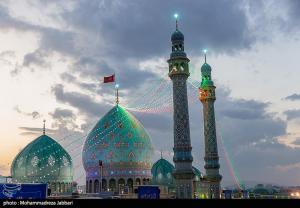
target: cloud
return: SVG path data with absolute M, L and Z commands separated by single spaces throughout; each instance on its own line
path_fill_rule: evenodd
M 285 112 L 283 113 L 287 116 L 287 120 L 291 120 L 295 119 L 300 118 L 300 109 L 294 109 L 292 110 L 283 111 Z
M 9 165 L 0 164 L 0 176 L 4 173 L 8 171 L 9 169 Z
M 32 66 L 30 65 L 35 65 L 41 68 L 50 68 L 51 66 L 50 62 L 48 60 L 47 62 L 47 57 L 49 57 L 49 56 L 48 52 L 41 50 L 35 50 L 34 52 L 26 54 L 23 61 L 23 66 L 28 67 Z
M 180 15 L 179 27 L 184 33 L 189 34 L 186 39 L 194 45 L 187 44 L 192 50 L 199 51 L 199 49 L 208 46 L 220 52 L 231 48 L 231 50 L 248 47 L 256 40 L 248 33 L 247 19 L 242 9 L 240 4 L 235 1 L 193 1 L 183 2 L 178 0 L 161 2 L 157 0 L 150 2 L 145 0 L 141 1 L 133 1 L 125 3 L 121 1 L 93 1 L 80 1 L 72 11 L 63 14 L 63 18 L 73 27 L 97 36 L 96 41 L 108 43 L 109 48 L 104 48 L 104 52 L 117 58 L 128 57 L 149 57 L 155 55 L 161 55 L 166 53 L 170 44 L 170 35 L 175 29 L 175 22 L 172 16 L 176 10 Z M 95 14 L 87 18 L 85 17 L 90 13 Z M 212 11 L 206 8 L 214 8 Z
M 294 94 L 288 96 L 283 99 L 288 100 L 295 101 L 300 100 L 300 94 L 298 94 L 294 93 Z
M 267 103 L 259 102 L 260 101 L 248 100 L 241 99 L 239 100 L 235 100 L 235 101 L 231 103 L 226 101 L 226 105 L 221 107 L 221 114 L 227 117 L 244 120 L 260 119 L 264 118 L 266 113 L 265 110 L 268 105 Z M 233 108 L 232 104 L 234 104 L 236 108 Z
M 14 109 L 14 110 L 20 114 L 27 116 L 29 116 L 33 118 L 33 119 L 37 119 L 41 117 L 40 113 L 36 111 L 34 111 L 30 113 L 25 112 L 21 110 L 20 110 L 19 106 L 15 106 Z
M 292 144 L 296 145 L 300 145 L 300 138 L 296 138 L 294 142 Z
M 56 108 L 53 113 L 51 112 L 48 114 L 54 119 L 54 123 L 52 123 L 52 128 L 57 128 L 59 132 L 65 131 L 67 132 L 71 130 L 77 131 L 75 130 L 79 127 L 78 126 L 76 123 L 77 116 L 76 116 L 72 110 L 68 109 L 66 109 Z
M 289 10 L 290 21 L 294 22 L 294 23 L 299 21 L 300 17 L 299 10 L 300 12 L 300 2 L 297 0 L 289 0 L 285 2 L 288 6 Z M 299 25 L 295 24 L 294 27 L 296 27 Z
M 43 128 L 29 127 L 19 127 L 20 130 L 24 132 L 21 132 L 21 135 L 28 136 L 40 136 L 43 132 Z M 56 131 L 52 129 L 47 129 L 46 127 L 45 131 L 46 129 L 46 133 L 51 135 L 52 134 L 56 133 Z
M 225 88 L 219 87 L 216 92 L 217 99 L 215 103 L 216 119 L 223 137 L 229 145 L 234 145 L 241 146 L 257 141 L 261 139 L 278 137 L 286 134 L 286 122 L 280 119 L 276 118 L 274 114 L 267 111 L 267 107 L 271 104 L 269 103 L 265 103 L 260 101 L 230 98 L 230 90 Z
M 85 94 L 83 94 L 76 92 L 65 92 L 64 89 L 63 85 L 59 84 L 52 87 L 52 92 L 58 102 L 65 103 L 71 105 L 71 106 L 76 108 L 79 110 L 79 114 L 84 114 L 93 117 L 97 116 L 102 115 L 104 109 L 109 109 L 107 104 L 95 102 L 93 98 Z
M 68 118 L 72 119 L 76 119 L 76 117 L 72 110 L 66 109 L 64 109 L 56 108 L 54 112 L 52 113 L 48 113 L 53 117 L 51 118 L 57 119 Z

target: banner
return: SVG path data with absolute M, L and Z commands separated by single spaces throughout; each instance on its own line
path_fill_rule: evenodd
M 1 184 L 0 185 L 0 199 L 46 199 L 47 195 L 47 184 L 17 184 L 3 183 Z

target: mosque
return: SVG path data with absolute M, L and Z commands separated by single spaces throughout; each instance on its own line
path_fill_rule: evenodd
M 220 182 L 222 177 L 219 173 L 219 167 L 214 113 L 215 87 L 211 78 L 211 67 L 205 62 L 201 68 L 202 78 L 201 86 L 199 86 L 199 99 L 203 105 L 205 152 L 205 166 L 206 174 L 202 174 L 197 168 L 192 165 L 193 158 L 191 152 L 191 145 L 186 81 L 189 75 L 189 60 L 184 50 L 184 34 L 178 30 L 178 22 L 176 16 L 176 31 L 171 35 L 172 49 L 168 62 L 169 66 L 169 76 L 173 83 L 174 127 L 174 155 L 173 159 L 174 165 L 162 157 L 153 164 L 152 162 L 153 148 L 150 138 L 142 124 L 133 115 L 120 105 L 117 97 L 115 106 L 99 120 L 87 136 L 82 152 L 82 160 L 86 175 L 86 194 L 109 192 L 121 194 L 126 193 L 133 194 L 136 188 L 141 185 L 158 185 L 162 193 L 168 197 L 181 198 L 193 198 L 200 194 L 212 198 L 220 198 Z M 11 173 L 13 181 L 17 183 L 47 183 L 52 193 L 71 193 L 73 180 L 73 163 L 70 156 L 59 143 L 45 134 L 45 123 L 43 134 L 25 147 L 15 158 L 11 166 Z

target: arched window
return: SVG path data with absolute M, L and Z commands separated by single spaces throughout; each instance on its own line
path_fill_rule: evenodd
M 140 178 L 136 178 L 136 185 L 141 185 L 141 181 Z
M 107 189 L 107 183 L 106 179 L 102 179 L 102 191 L 106 191 Z
M 123 178 L 120 178 L 118 181 L 118 192 L 121 193 L 124 191 L 125 181 Z
M 92 180 L 90 180 L 89 183 L 89 193 L 92 193 Z
M 109 191 L 115 191 L 116 189 L 116 180 L 114 179 L 110 179 L 109 182 Z
M 96 179 L 94 182 L 94 193 L 99 193 L 100 189 L 99 191 L 99 181 Z
M 133 191 L 133 179 L 129 178 L 127 181 L 127 185 L 129 188 L 129 192 L 132 193 Z
M 89 184 L 87 180 L 86 183 L 86 193 L 90 192 L 89 191 L 89 190 L 88 187 L 89 189 Z
M 61 185 L 61 192 L 64 193 L 65 191 L 65 184 L 63 182 Z
M 53 191 L 51 192 L 56 192 L 56 183 L 53 183 Z
M 180 65 L 181 65 L 180 68 L 181 71 L 184 71 L 185 63 L 182 62 Z

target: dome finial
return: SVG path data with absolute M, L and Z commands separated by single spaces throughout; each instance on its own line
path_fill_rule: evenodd
M 161 150 L 161 159 L 163 159 L 163 152 Z
M 45 135 L 45 129 L 46 131 L 45 127 L 45 124 L 46 120 L 44 118 L 43 123 L 43 135 Z
M 118 91 L 119 87 L 119 84 L 117 84 L 115 85 L 116 93 L 116 103 L 118 106 L 119 102 L 119 95 Z
M 207 49 L 204 49 L 203 51 L 205 58 L 205 62 L 206 64 L 206 59 Z
M 176 20 L 176 32 L 178 29 L 178 14 L 176 13 L 175 12 L 174 17 Z

